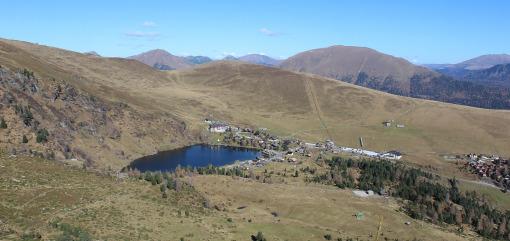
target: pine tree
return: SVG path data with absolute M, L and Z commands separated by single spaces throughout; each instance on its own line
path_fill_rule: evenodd
M 7 125 L 3 117 L 0 119 L 0 128 L 2 129 L 6 129 L 7 127 Z
M 47 142 L 47 139 L 49 134 L 47 130 L 45 129 L 41 129 L 37 131 L 37 135 L 36 139 L 37 143 L 40 143 Z
M 28 143 L 28 137 L 27 139 L 26 135 L 23 135 L 22 139 L 22 143 Z

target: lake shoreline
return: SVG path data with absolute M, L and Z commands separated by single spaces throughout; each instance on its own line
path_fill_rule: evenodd
M 143 172 L 146 171 L 173 171 L 178 166 L 187 167 L 185 166 L 198 167 L 202 167 L 210 165 L 217 166 L 225 166 L 230 165 L 238 161 L 256 160 L 261 154 L 262 150 L 257 148 L 226 145 L 222 144 L 199 143 L 170 150 L 162 151 L 158 151 L 157 153 L 141 157 L 134 160 L 122 170 L 135 169 Z

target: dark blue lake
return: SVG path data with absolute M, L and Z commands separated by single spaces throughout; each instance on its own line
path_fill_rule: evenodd
M 220 166 L 232 164 L 238 160 L 252 160 L 257 158 L 260 153 L 258 150 L 244 148 L 223 146 L 213 146 L 202 144 L 198 144 L 182 148 L 160 152 L 154 155 L 146 156 L 135 160 L 128 166 L 131 168 L 135 168 L 141 171 L 173 171 L 179 164 L 182 168 L 188 166 L 195 167 L 204 167 L 209 165 Z

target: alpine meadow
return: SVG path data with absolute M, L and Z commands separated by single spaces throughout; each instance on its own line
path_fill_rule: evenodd
M 311 240 L 362 241 L 375 240 L 510 240 L 510 62 L 509 33 L 503 29 L 510 24 L 504 12 L 510 12 L 510 4 L 496 1 L 483 2 L 399 1 L 373 1 L 311 2 L 273 1 L 207 2 L 128 1 L 122 4 L 97 2 L 24 2 L 3 4 L 10 11 L 0 17 L 0 240 L 251 240 L 256 241 Z

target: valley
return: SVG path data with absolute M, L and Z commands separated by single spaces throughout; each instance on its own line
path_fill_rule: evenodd
M 340 146 L 358 147 L 362 137 L 364 149 L 383 153 L 392 150 L 401 151 L 406 165 L 416 166 L 445 177 L 474 177 L 462 173 L 456 165 L 443 159 L 444 154 L 487 153 L 510 157 L 510 112 L 506 110 L 490 110 L 394 95 L 311 74 L 240 62 L 216 61 L 173 71 L 160 71 L 134 60 L 99 57 L 26 42 L 1 39 L 0 45 L 1 114 L 8 128 L 0 129 L 2 153 L 0 173 L 3 198 L 0 207 L 1 239 L 14 240 L 24 236 L 51 240 L 63 235 L 88 235 L 103 240 L 161 240 L 182 238 L 186 240 L 244 240 L 260 231 L 270 240 L 321 240 L 327 237 L 372 240 L 380 228 L 389 240 L 475 240 L 481 237 L 468 227 L 459 234 L 456 226 L 411 219 L 402 209 L 403 205 L 400 199 L 392 197 L 361 198 L 354 195 L 351 190 L 306 181 L 305 167 L 326 171 L 333 167 L 317 163 L 318 153 L 302 157 L 295 163 L 270 162 L 265 166 L 253 168 L 253 176 L 204 175 L 194 171 L 182 170 L 169 174 L 185 186 L 182 190 L 169 189 L 161 182 L 136 172 L 125 174 L 118 172 L 138 158 L 158 152 L 210 141 L 212 137 L 205 119 L 222 120 L 235 126 L 255 129 L 262 128 L 281 138 L 293 138 L 312 143 L 330 140 Z M 508 194 L 486 192 L 490 203 L 503 209 L 508 202 Z M 473 185 L 460 181 L 461 190 L 485 190 L 483 185 Z M 388 120 L 401 124 L 403 128 L 389 128 L 382 124 Z M 38 137 L 43 129 L 48 132 L 43 141 Z M 356 220 L 358 211 L 364 214 L 365 220 Z

